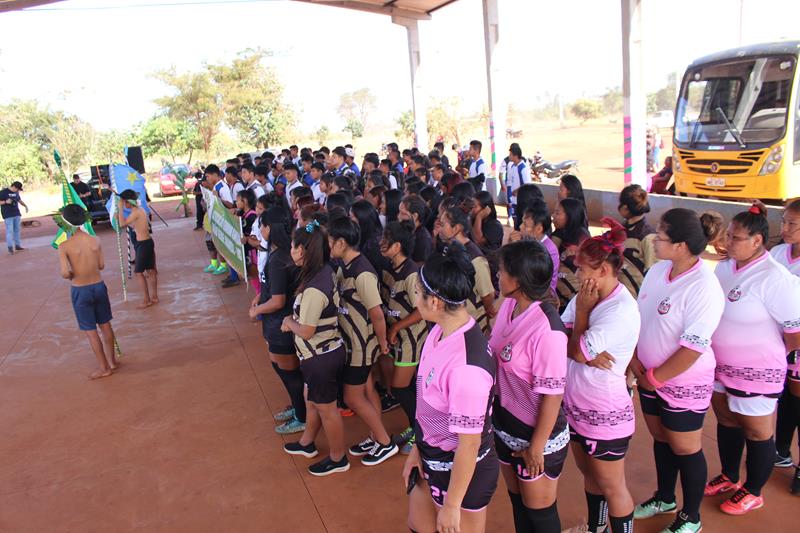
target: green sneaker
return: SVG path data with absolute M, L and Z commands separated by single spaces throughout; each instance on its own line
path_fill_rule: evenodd
M 215 275 L 219 275 L 228 273 L 228 269 L 227 266 L 223 266 L 221 265 L 215 269 L 212 273 Z
M 275 427 L 275 431 L 279 434 L 289 434 L 301 432 L 305 431 L 306 425 L 293 417 L 281 425 Z
M 293 407 L 289 406 L 274 415 L 274 418 L 276 421 L 283 422 L 290 420 L 294 417 L 295 411 Z
M 415 443 L 415 435 L 412 434 L 411 438 L 404 444 L 403 445 L 400 450 L 400 453 L 404 455 L 409 455 L 411 452 Z
M 211 273 L 215 271 L 217 268 L 210 264 L 204 268 L 203 272 L 207 273 Z
M 655 496 L 638 505 L 637 504 L 634 510 L 634 519 L 643 519 L 652 517 L 661 514 L 676 513 L 677 505 L 675 502 L 669 503 L 661 501 Z
M 661 533 L 699 533 L 702 529 L 702 525 L 700 521 L 696 522 L 691 522 L 686 514 L 680 511 L 672 524 L 667 528 L 661 531 Z
M 393 438 L 394 443 L 402 447 L 403 445 L 414 437 L 414 430 L 410 427 L 408 427 L 398 435 Z

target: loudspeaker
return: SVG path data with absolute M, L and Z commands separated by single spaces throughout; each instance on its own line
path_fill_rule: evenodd
M 138 172 L 144 176 L 146 172 L 145 169 L 143 155 L 141 146 L 134 146 L 132 147 L 128 147 L 127 157 L 129 166 L 133 168 Z

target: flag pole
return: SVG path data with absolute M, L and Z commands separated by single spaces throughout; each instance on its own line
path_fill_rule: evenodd
M 122 283 L 123 301 L 127 303 L 127 280 L 125 274 L 123 263 L 123 257 L 121 245 L 119 222 L 117 220 L 117 223 L 112 225 L 115 229 L 120 269 Z M 115 194 L 113 199 L 115 208 L 114 211 L 114 216 L 118 217 L 117 211 L 119 208 L 119 202 Z

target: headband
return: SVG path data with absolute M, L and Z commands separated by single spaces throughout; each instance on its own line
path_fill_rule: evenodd
M 457 306 L 464 304 L 466 301 L 466 299 L 458 301 L 451 300 L 442 296 L 439 292 L 435 290 L 430 286 L 425 278 L 424 273 L 424 265 L 419 272 L 419 277 L 426 291 L 450 305 Z

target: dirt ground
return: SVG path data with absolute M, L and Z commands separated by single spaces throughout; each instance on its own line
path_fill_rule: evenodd
M 192 232 L 193 220 L 176 219 L 168 201 L 158 208 L 170 225 L 154 224 L 159 267 L 161 303 L 143 312 L 133 308 L 140 297 L 134 283 L 129 285 L 129 302 L 123 302 L 114 232 L 99 228 L 107 265 L 104 277 L 111 295 L 115 327 L 124 356 L 122 369 L 111 378 L 89 383 L 86 378 L 94 363 L 88 344 L 77 329 L 70 303 L 68 283 L 59 277 L 56 253 L 49 245 L 55 230 L 51 222 L 23 230 L 23 242 L 29 249 L 13 256 L 0 255 L 3 277 L 0 288 L 5 303 L 0 324 L 0 493 L 0 532 L 221 532 L 405 532 L 406 498 L 400 477 L 402 457 L 369 469 L 355 462 L 348 473 L 320 479 L 306 474 L 307 459 L 285 455 L 281 449 L 285 439 L 275 433 L 272 415 L 287 404 L 286 395 L 269 363 L 259 326 L 249 322 L 246 311 L 251 295 L 242 287 L 222 290 L 219 278 L 200 272 L 208 260 L 201 232 Z M 708 499 L 702 508 L 706 531 L 788 531 L 787 519 L 799 502 L 786 491 L 793 471 L 777 468 L 765 490 L 766 507 L 742 518 L 729 517 L 718 511 L 719 498 Z M 627 460 L 628 483 L 637 502 L 649 497 L 655 486 L 650 440 L 640 419 Z M 579 525 L 586 517 L 582 482 L 571 457 L 559 484 L 559 507 L 564 529 Z M 509 501 L 501 481 L 488 513 L 488 532 L 513 532 Z M 708 415 L 703 438 L 711 475 L 718 471 L 714 416 Z M 367 429 L 358 419 L 345 419 L 347 442 L 363 439 Z M 671 517 L 661 517 L 636 523 L 637 531 L 648 533 L 662 529 Z M 391 433 L 404 429 L 399 408 L 384 417 Z

